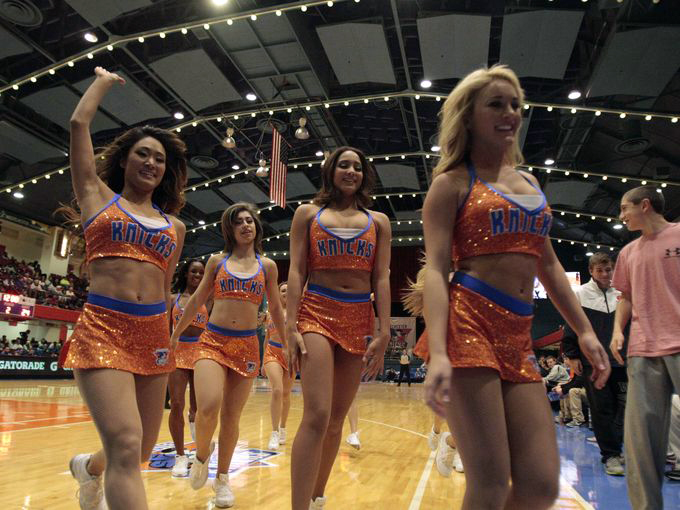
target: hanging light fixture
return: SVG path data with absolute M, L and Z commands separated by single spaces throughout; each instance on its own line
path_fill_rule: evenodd
M 256 171 L 256 176 L 262 178 L 263 178 L 267 177 L 269 172 L 267 167 L 266 169 L 266 160 L 264 159 L 260 159 L 259 161 L 259 165 Z
M 307 140 L 310 136 L 309 132 L 305 126 L 308 120 L 304 117 L 299 118 L 299 126 L 295 133 L 295 138 L 302 140 Z
M 227 136 L 221 142 L 222 146 L 228 149 L 232 149 L 236 147 L 236 143 L 233 137 L 234 132 L 233 128 L 229 127 L 226 132 Z

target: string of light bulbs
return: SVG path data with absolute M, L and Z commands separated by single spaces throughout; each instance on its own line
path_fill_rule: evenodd
M 115 37 L 104 43 L 91 47 L 32 73 L 21 77 L 0 88 L 0 94 L 10 90 L 17 90 L 26 83 L 36 83 L 39 78 L 55 74 L 58 70 L 68 67 L 72 68 L 77 63 L 93 59 L 96 54 L 114 50 L 117 46 L 136 41 L 141 44 L 151 37 L 158 37 L 164 40 L 169 34 L 178 33 L 186 35 L 189 30 L 201 28 L 209 31 L 211 26 L 225 23 L 231 26 L 234 22 L 244 20 L 257 21 L 258 16 L 271 15 L 281 16 L 285 12 L 298 10 L 305 12 L 311 7 L 325 6 L 332 7 L 337 2 L 347 2 L 351 0 L 314 0 L 316 1 L 293 2 L 271 8 L 256 9 L 236 14 L 211 17 L 188 24 L 179 24 L 165 27 L 161 29 L 145 31 L 122 37 Z M 361 0 L 353 0 L 356 4 Z

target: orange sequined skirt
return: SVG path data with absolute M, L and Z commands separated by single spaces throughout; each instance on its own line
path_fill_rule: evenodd
M 310 333 L 317 333 L 339 345 L 346 351 L 355 354 L 364 354 L 369 340 L 372 338 L 374 330 L 374 314 L 369 293 L 363 294 L 354 294 L 341 292 L 310 284 L 304 294 L 300 304 L 297 319 L 298 330 L 301 334 Z
M 181 335 L 175 351 L 176 367 L 180 369 L 193 370 L 199 346 L 199 336 L 185 336 Z
M 413 350 L 413 354 L 417 356 L 426 362 L 429 362 L 429 351 L 427 329 L 421 335 L 417 341 L 415 345 Z
M 151 375 L 169 372 L 175 369 L 175 358 L 170 349 L 169 323 L 164 302 L 153 304 L 140 304 L 123 301 L 95 294 L 90 294 L 71 336 L 62 350 L 63 367 L 77 369 L 90 369 L 107 368 L 120 370 L 142 375 Z
M 287 361 L 285 355 L 283 351 L 283 344 L 276 342 L 271 341 L 267 341 L 264 352 L 262 366 L 266 365 L 267 363 L 274 362 L 278 363 L 282 367 L 284 371 L 288 371 L 287 365 Z
M 260 358 L 259 343 L 256 330 L 233 330 L 217 326 L 209 322 L 205 330 L 200 336 L 195 361 L 196 362 L 202 359 L 210 359 L 237 372 L 244 377 L 252 378 L 256 377 Z
M 485 283 L 462 272 L 456 272 L 451 284 L 447 350 L 452 367 L 457 368 L 486 367 L 497 370 L 501 379 L 509 382 L 524 383 L 541 381 L 532 347 L 531 328 L 533 313 L 533 306 L 501 292 Z

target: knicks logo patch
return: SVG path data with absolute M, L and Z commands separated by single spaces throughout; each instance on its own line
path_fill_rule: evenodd
M 247 362 L 246 365 L 246 370 L 249 374 L 250 373 L 254 372 L 257 366 L 257 364 L 253 362 Z
M 160 348 L 162 349 L 157 349 L 154 353 L 154 354 L 156 358 L 155 362 L 157 366 L 163 366 L 167 365 L 169 358 L 169 349 L 165 348 Z

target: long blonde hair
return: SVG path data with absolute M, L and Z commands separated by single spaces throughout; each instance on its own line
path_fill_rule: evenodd
M 494 80 L 504 80 L 508 82 L 516 89 L 521 107 L 524 101 L 524 94 L 517 76 L 511 69 L 504 65 L 497 64 L 488 69 L 484 68 L 478 69 L 465 76 L 456 86 L 448 96 L 440 112 L 440 123 L 438 143 L 440 147 L 440 159 L 433 171 L 433 177 L 452 169 L 464 162 L 469 150 L 470 140 L 467 124 L 472 115 L 474 102 L 480 91 Z M 516 139 L 506 156 L 508 165 L 517 166 L 524 161 L 519 145 L 519 141 Z
M 426 268 L 426 261 L 424 253 L 420 259 L 421 267 L 418 272 L 414 281 L 407 279 L 407 289 L 402 293 L 401 300 L 404 307 L 412 316 L 419 317 L 423 317 L 424 313 L 424 292 Z

